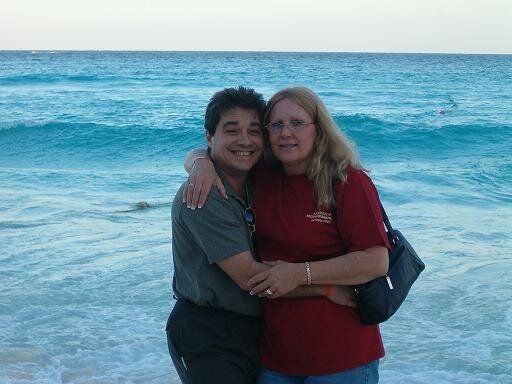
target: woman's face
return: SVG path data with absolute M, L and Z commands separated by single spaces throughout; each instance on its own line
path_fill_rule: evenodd
M 276 103 L 270 113 L 269 128 L 269 139 L 271 148 L 274 155 L 282 164 L 286 173 L 291 175 L 305 173 L 307 169 L 312 156 L 317 131 L 312 117 L 301 107 L 288 99 L 282 99 Z

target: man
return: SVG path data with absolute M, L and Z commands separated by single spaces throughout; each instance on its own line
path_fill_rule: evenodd
M 205 206 L 198 210 L 189 210 L 182 200 L 183 189 L 193 186 L 183 184 L 177 193 L 172 206 L 172 222 L 174 270 L 173 287 L 177 301 L 169 317 L 166 328 L 169 351 L 177 371 L 183 383 L 233 383 L 239 384 L 255 382 L 259 369 L 258 340 L 260 329 L 260 311 L 258 298 L 248 294 L 247 282 L 255 274 L 267 268 L 264 264 L 256 262 L 252 256 L 252 233 L 254 216 L 250 208 L 251 188 L 246 182 L 247 174 L 260 158 L 263 151 L 263 135 L 261 123 L 265 105 L 262 96 L 251 89 L 241 87 L 224 89 L 213 96 L 206 109 L 205 118 L 206 137 L 210 156 L 227 190 L 228 200 L 221 196 L 217 190 L 212 191 Z

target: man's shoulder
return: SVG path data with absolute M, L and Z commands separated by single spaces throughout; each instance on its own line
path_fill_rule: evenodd
M 182 196 L 184 188 L 186 188 L 186 183 L 184 183 L 177 192 L 174 198 L 171 214 L 172 213 L 173 221 L 179 219 L 187 221 L 190 220 L 210 220 L 218 216 L 227 214 L 233 211 L 231 199 L 236 199 L 230 195 L 228 199 L 226 199 L 220 194 L 216 187 L 212 187 L 205 204 L 202 208 L 197 208 L 194 210 L 187 208 L 186 203 L 183 202 Z

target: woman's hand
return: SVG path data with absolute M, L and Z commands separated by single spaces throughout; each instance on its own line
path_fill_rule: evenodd
M 345 286 L 337 285 L 333 285 L 331 289 L 333 289 L 328 297 L 328 299 L 336 304 L 343 305 L 351 307 L 356 308 L 355 298 L 353 289 L 349 287 Z
M 215 169 L 211 160 L 207 158 L 197 158 L 194 162 L 187 181 L 187 187 L 183 191 L 183 203 L 187 203 L 187 207 L 191 209 L 199 208 L 203 207 L 210 192 L 212 185 L 215 185 L 222 196 L 227 199 L 227 195 L 226 190 L 222 182 Z
M 264 262 L 273 267 L 257 274 L 250 279 L 248 283 L 251 295 L 257 294 L 261 297 L 274 298 L 280 297 L 292 291 L 300 285 L 305 284 L 306 279 L 304 265 L 303 263 L 290 263 L 282 261 L 276 261 L 272 262 Z

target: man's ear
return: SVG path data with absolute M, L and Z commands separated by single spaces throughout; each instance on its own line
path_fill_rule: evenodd
M 206 129 L 205 131 L 205 135 L 208 147 L 211 148 L 211 140 L 212 136 L 210 134 Z

